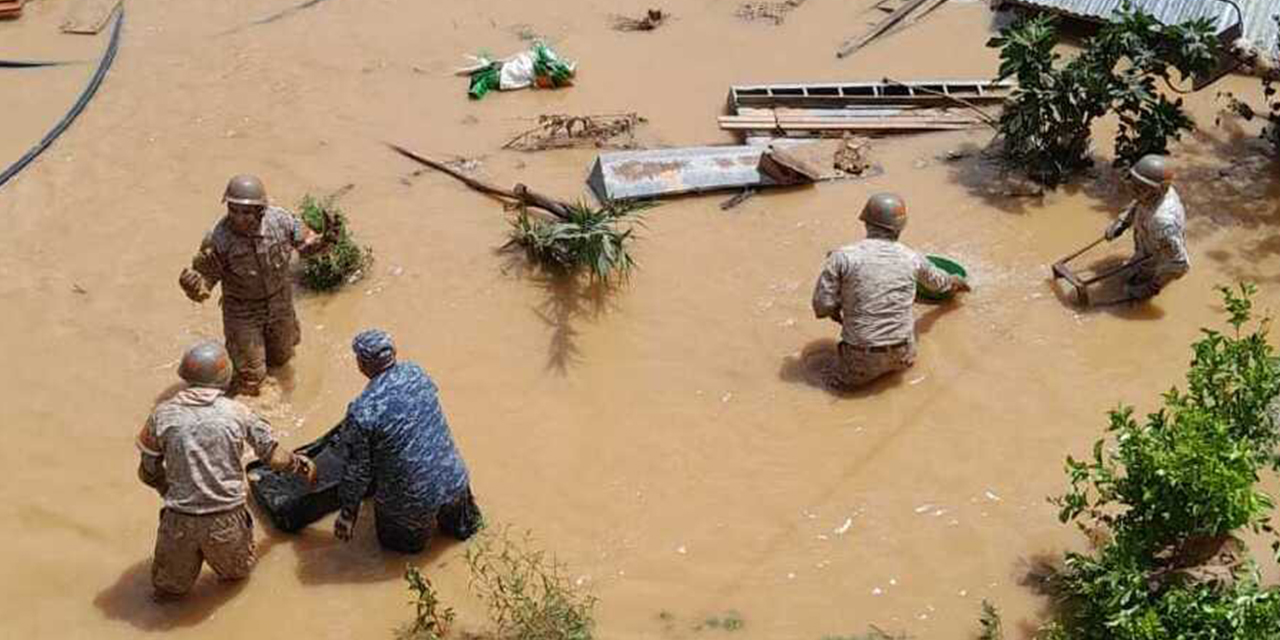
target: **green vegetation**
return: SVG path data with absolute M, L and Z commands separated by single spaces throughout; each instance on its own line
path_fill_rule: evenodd
M 1052 188 L 1090 165 L 1091 126 L 1096 118 L 1116 114 L 1121 122 L 1115 141 L 1116 164 L 1131 164 L 1146 153 L 1165 153 L 1169 142 L 1195 126 L 1183 110 L 1181 99 L 1170 101 L 1157 87 L 1157 78 L 1168 82 L 1175 69 L 1183 79 L 1213 67 L 1215 43 L 1211 22 L 1203 19 L 1171 26 L 1161 24 L 1150 15 L 1125 4 L 1099 32 L 1084 43 L 1082 52 L 1065 61 L 1055 49 L 1059 43 L 1054 17 L 1042 15 L 1017 21 L 988 42 L 987 46 L 1000 49 L 999 79 L 1016 78 L 1018 85 L 1000 117 L 999 132 L 1005 157 L 1012 163 L 1026 168 L 1031 178 Z
M 372 251 L 367 247 L 363 248 L 356 244 L 348 228 L 347 219 L 332 197 L 321 200 L 306 194 L 299 206 L 299 215 L 308 228 L 317 233 L 330 235 L 336 239 L 327 249 L 303 257 L 301 279 L 304 286 L 315 291 L 330 291 L 359 280 L 373 261 Z M 330 231 L 326 228 L 330 224 L 335 224 L 338 229 Z
M 635 264 L 629 250 L 636 226 L 644 223 L 637 212 L 653 205 L 649 203 L 621 203 L 609 202 L 599 207 L 593 207 L 584 202 L 568 206 L 568 218 L 547 219 L 533 215 L 525 208 L 513 220 L 508 246 L 517 246 L 523 248 L 529 261 L 556 274 L 574 274 L 585 272 L 592 280 L 605 281 L 616 278 L 626 278 Z
M 1003 640 L 1004 637 L 1002 620 L 998 611 L 994 605 L 984 599 L 982 602 L 982 612 L 979 620 L 981 628 L 981 631 L 978 637 L 979 640 Z
M 466 556 L 471 575 L 470 582 L 472 590 L 486 603 L 494 630 L 493 637 L 499 640 L 591 640 L 594 625 L 593 610 L 597 599 L 571 582 L 564 574 L 564 566 L 544 552 L 533 548 L 530 533 L 513 540 L 507 527 L 496 530 L 488 529 L 470 543 Z
M 723 617 L 712 617 L 708 618 L 694 630 L 709 629 L 718 629 L 728 631 L 736 631 L 742 629 L 745 623 L 740 613 L 736 611 L 730 611 L 725 613 Z
M 1252 286 L 1242 285 L 1236 290 L 1220 288 L 1232 331 L 1226 333 L 1206 329 L 1195 343 L 1185 392 L 1174 388 L 1163 395 L 1163 408 L 1139 422 L 1130 406 L 1111 411 L 1108 431 L 1114 439 L 1113 448 L 1098 440 L 1088 460 L 1066 459 L 1071 490 L 1052 500 L 1060 508 L 1060 520 L 1075 523 L 1099 544 L 1091 553 L 1067 553 L 1063 570 L 1050 581 L 1062 607 L 1040 636 L 1048 640 L 1151 640 L 1167 638 L 1280 639 L 1280 588 L 1260 586 L 1258 571 L 1235 535 L 1243 529 L 1272 533 L 1267 522 L 1275 502 L 1257 487 L 1263 468 L 1276 468 L 1277 431 L 1272 411 L 1280 386 L 1280 367 L 1268 339 L 1269 321 L 1252 322 Z
M 399 632 L 400 640 L 441 640 L 446 636 L 455 616 L 453 610 L 447 607 L 441 608 L 440 601 L 429 579 L 416 568 L 407 564 L 404 576 L 412 596 L 410 602 L 415 608 L 415 619 Z

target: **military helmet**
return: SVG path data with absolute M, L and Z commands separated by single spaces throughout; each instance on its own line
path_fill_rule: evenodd
M 907 217 L 907 212 L 904 200 L 899 195 L 892 193 L 878 193 L 871 196 L 867 201 L 859 217 L 865 223 L 896 232 L 901 232 L 906 225 Z
M 245 174 L 233 176 L 228 183 L 223 198 L 223 202 L 235 204 L 263 206 L 267 205 L 267 198 L 264 184 L 257 176 Z
M 228 386 L 231 380 L 233 368 L 228 353 L 221 343 L 214 340 L 207 340 L 192 346 L 185 352 L 178 369 L 179 376 L 191 386 L 221 388 Z
M 1156 154 L 1150 154 L 1141 158 L 1130 170 L 1131 177 L 1144 185 L 1158 189 L 1170 185 L 1173 179 L 1173 169 L 1167 157 Z

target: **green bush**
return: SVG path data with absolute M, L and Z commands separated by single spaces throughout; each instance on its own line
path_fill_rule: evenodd
M 410 602 L 415 608 L 415 619 L 399 632 L 400 640 L 441 640 L 446 636 L 455 616 L 452 608 L 442 607 L 438 595 L 429 579 L 416 568 L 407 564 L 404 576 L 412 596 Z
M 1257 487 L 1262 469 L 1276 466 L 1277 435 L 1272 409 L 1280 389 L 1280 368 L 1268 339 L 1269 320 L 1252 323 L 1252 286 L 1242 284 L 1237 291 L 1221 288 L 1231 333 L 1205 329 L 1194 345 L 1186 392 L 1173 389 L 1163 395 L 1163 408 L 1138 422 L 1129 406 L 1111 411 L 1108 430 L 1115 442 L 1113 449 L 1098 440 L 1089 460 L 1066 459 L 1071 490 L 1052 501 L 1060 507 L 1060 520 L 1075 523 L 1101 543 L 1092 553 L 1067 553 L 1064 568 L 1052 581 L 1062 605 L 1060 616 L 1045 628 L 1042 637 L 1053 640 L 1154 640 L 1163 638 L 1264 640 L 1280 638 L 1280 590 L 1260 585 L 1256 566 L 1245 558 L 1236 534 L 1244 529 L 1272 533 L 1268 523 L 1275 501 Z
M 512 228 L 508 245 L 522 247 L 529 261 L 553 272 L 574 274 L 585 271 L 593 280 L 605 281 L 610 279 L 627 277 L 635 264 L 629 250 L 636 225 L 643 225 L 637 211 L 653 205 L 646 203 L 607 203 L 599 207 L 592 207 L 584 202 L 569 207 L 569 219 L 549 219 L 534 216 L 524 209 L 512 220 Z
M 593 610 L 597 599 L 582 590 L 565 576 L 563 565 L 543 551 L 533 548 L 530 533 L 513 540 L 506 526 L 496 530 L 487 529 L 470 543 L 466 556 L 470 572 L 471 589 L 487 604 L 496 640 L 591 640 L 594 626 Z
M 314 232 L 323 234 L 326 230 L 326 214 L 339 225 L 336 242 L 325 250 L 302 257 L 301 281 L 307 288 L 318 291 L 330 291 L 355 282 L 362 278 L 373 260 L 371 249 L 357 245 L 349 230 L 346 217 L 332 198 L 318 199 L 306 194 L 299 206 L 299 214 L 303 222 Z
M 1195 126 L 1182 109 L 1182 99 L 1171 101 L 1158 89 L 1156 80 L 1169 81 L 1174 69 L 1184 78 L 1206 71 L 1214 66 L 1216 44 L 1211 23 L 1203 18 L 1178 25 L 1163 25 L 1150 15 L 1125 3 L 1096 35 L 1088 39 L 1080 53 L 1064 63 L 1055 49 L 1059 42 L 1053 16 L 1042 15 L 1020 20 L 1004 29 L 986 45 L 1000 50 L 999 80 L 1016 78 L 1018 85 L 1004 107 L 998 128 L 1006 159 L 1026 169 L 1031 178 L 1052 187 L 1092 164 L 1089 156 L 1092 125 L 1095 119 L 1114 112 L 1121 122 L 1115 141 L 1116 164 L 1131 164 L 1147 153 L 1165 153 L 1169 142 Z

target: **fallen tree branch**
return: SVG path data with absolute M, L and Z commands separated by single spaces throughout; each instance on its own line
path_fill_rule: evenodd
M 457 179 L 473 189 L 489 195 L 513 201 L 522 205 L 543 210 L 563 221 L 571 221 L 570 204 L 531 191 L 525 184 L 518 184 L 511 190 L 506 190 L 468 176 L 442 163 L 426 158 L 395 144 L 387 143 L 390 148 L 405 157 L 425 166 L 447 174 Z

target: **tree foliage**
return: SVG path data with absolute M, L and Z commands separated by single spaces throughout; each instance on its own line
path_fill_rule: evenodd
M 1082 51 L 1067 60 L 1055 50 L 1059 42 L 1054 16 L 1043 15 L 1022 19 L 1005 28 L 986 45 L 1000 50 L 999 80 L 1016 79 L 1018 85 L 1004 108 L 999 127 L 1006 158 L 1025 168 L 1033 179 L 1052 187 L 1093 163 L 1089 157 L 1092 125 L 1097 118 L 1114 113 L 1121 123 L 1115 139 L 1116 164 L 1131 164 L 1147 153 L 1166 153 L 1169 142 L 1195 126 L 1183 110 L 1181 99 L 1170 100 L 1158 87 L 1157 80 L 1170 82 L 1175 71 L 1181 79 L 1214 67 L 1216 42 L 1211 24 L 1206 18 L 1175 25 L 1164 25 L 1150 15 L 1125 3 L 1099 32 L 1085 42 Z
M 1269 321 L 1252 322 L 1252 286 L 1242 285 L 1236 290 L 1221 288 L 1231 332 L 1205 329 L 1193 348 L 1185 392 L 1175 388 L 1163 394 L 1163 408 L 1138 421 L 1131 406 L 1111 411 L 1108 432 L 1115 439 L 1113 448 L 1098 440 L 1088 460 L 1066 459 L 1071 490 L 1051 501 L 1058 505 L 1062 522 L 1073 522 L 1102 542 L 1093 553 L 1069 553 L 1055 584 L 1064 604 L 1061 616 L 1046 628 L 1043 637 L 1053 640 L 1154 640 L 1158 638 L 1280 639 L 1280 589 L 1261 586 L 1255 564 L 1243 558 L 1218 566 L 1219 583 L 1195 578 L 1199 560 L 1189 561 L 1189 549 L 1209 547 L 1220 560 L 1219 549 L 1240 548 L 1234 535 L 1244 529 L 1271 533 L 1268 523 L 1275 501 L 1258 488 L 1261 470 L 1276 467 L 1277 435 L 1274 411 L 1280 388 L 1280 364 L 1268 339 Z

